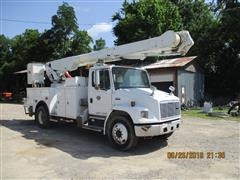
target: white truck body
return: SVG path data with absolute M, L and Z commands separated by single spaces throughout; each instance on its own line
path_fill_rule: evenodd
M 36 106 L 40 101 L 44 100 L 48 107 L 50 115 L 53 116 L 63 117 L 67 117 L 71 119 L 75 119 L 80 115 L 78 114 L 84 110 L 84 109 L 80 104 L 81 99 L 86 99 L 87 101 L 87 95 L 88 91 L 87 82 L 86 78 L 82 77 L 75 77 L 70 79 L 71 78 L 67 79 L 66 80 L 63 86 L 51 87 L 46 87 L 38 88 L 40 87 L 27 88 L 27 104 L 32 106 L 34 110 L 35 108 L 36 110 Z M 74 81 L 72 82 L 68 83 L 70 82 L 68 81 Z
M 45 127 L 52 121 L 56 122 L 61 121 L 75 122 L 80 127 L 100 132 L 108 136 L 113 145 L 123 150 L 129 149 L 133 147 L 138 137 L 150 137 L 164 135 L 169 135 L 177 129 L 180 125 L 180 120 L 181 116 L 179 99 L 171 93 L 162 92 L 151 87 L 147 72 L 143 69 L 100 64 L 98 63 L 89 69 L 89 73 L 88 77 L 80 77 L 66 78 L 62 81 L 55 81 L 54 77 L 58 76 L 66 70 L 74 70 L 80 66 L 91 64 L 99 58 L 109 61 L 119 60 L 119 58 L 141 58 L 151 56 L 185 54 L 193 44 L 193 42 L 188 32 L 184 31 L 176 33 L 170 31 L 159 37 L 130 44 L 124 45 L 110 49 L 106 49 L 96 52 L 62 59 L 46 63 L 46 65 L 37 63 L 28 64 L 28 83 L 33 85 L 31 88 L 27 88 L 27 97 L 24 105 L 30 116 L 34 115 L 40 126 Z M 43 87 L 44 71 L 48 70 L 50 68 L 52 69 L 46 74 L 52 77 L 52 82 L 50 87 Z

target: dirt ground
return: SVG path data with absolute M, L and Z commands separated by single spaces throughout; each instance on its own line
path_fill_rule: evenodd
M 0 111 L 1 159 L 0 163 L 1 179 L 114 179 L 160 179 L 158 178 L 173 179 L 217 178 L 224 179 L 238 179 L 240 175 L 240 125 L 239 121 L 197 119 L 193 118 L 183 118 L 182 124 L 181 128 L 172 135 L 167 141 L 157 138 L 149 140 L 142 140 L 135 149 L 129 152 L 122 152 L 112 149 L 108 143 L 106 137 L 84 130 L 78 129 L 71 125 L 62 125 L 48 130 L 38 128 L 33 119 L 25 115 L 23 109 L 22 105 L 4 104 L 0 104 Z M 181 155 L 175 159 L 168 159 L 169 152 L 185 152 L 203 152 L 204 157 L 201 159 L 193 159 L 185 158 Z M 221 153 L 219 158 L 217 152 L 224 152 L 225 154 Z M 210 157 L 207 157 L 207 152 Z

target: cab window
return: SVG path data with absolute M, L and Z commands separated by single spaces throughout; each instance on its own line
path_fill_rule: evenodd
M 106 90 L 110 89 L 110 84 L 109 71 L 107 70 L 100 70 L 99 74 L 100 76 L 100 87 L 98 87 L 102 90 Z
M 107 90 L 110 89 L 110 82 L 109 71 L 107 70 L 100 70 L 99 73 L 100 78 L 99 81 L 100 79 L 99 89 L 103 90 Z M 92 87 L 96 87 L 96 84 L 94 82 L 95 77 L 95 73 L 93 70 L 92 75 Z

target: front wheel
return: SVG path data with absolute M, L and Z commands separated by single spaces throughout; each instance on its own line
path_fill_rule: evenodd
M 40 128 L 46 128 L 50 127 L 51 123 L 49 119 L 49 114 L 48 109 L 44 106 L 39 106 L 36 111 L 35 118 L 35 119 L 38 124 Z
M 130 149 L 136 146 L 138 139 L 135 135 L 132 123 L 125 117 L 121 116 L 118 116 L 114 117 L 109 121 L 108 126 L 107 133 L 108 139 L 111 145 L 115 148 L 125 151 Z

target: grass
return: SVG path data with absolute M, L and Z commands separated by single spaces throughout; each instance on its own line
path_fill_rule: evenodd
M 194 108 L 192 109 L 184 110 L 180 111 L 182 112 L 182 116 L 185 117 L 195 117 L 205 119 L 209 119 L 216 120 L 221 119 L 219 120 L 223 119 L 228 120 L 240 121 L 240 116 L 235 117 L 231 116 L 225 117 L 221 117 L 209 116 L 207 113 L 203 113 L 202 109 L 200 108 Z M 214 107 L 213 110 L 213 112 L 216 112 L 227 113 L 228 109 L 229 108 L 225 107 L 222 109 L 217 108 L 219 107 Z

